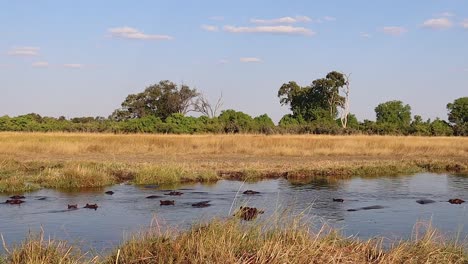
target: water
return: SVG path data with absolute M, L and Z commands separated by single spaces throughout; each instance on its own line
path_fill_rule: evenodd
M 415 223 L 419 221 L 430 221 L 448 237 L 464 239 L 468 236 L 468 216 L 467 203 L 460 205 L 451 205 L 446 201 L 451 198 L 460 198 L 468 201 L 468 176 L 440 175 L 424 173 L 412 176 L 369 178 L 354 178 L 331 183 L 323 180 L 315 180 L 308 183 L 295 184 L 283 179 L 267 180 L 254 183 L 246 183 L 235 181 L 220 181 L 215 184 L 196 184 L 177 186 L 179 191 L 184 192 L 183 196 L 166 196 L 162 199 L 175 200 L 175 206 L 159 206 L 159 199 L 145 199 L 150 195 L 163 195 L 168 191 L 149 186 L 116 185 L 105 189 L 74 192 L 66 192 L 46 189 L 26 194 L 26 202 L 19 206 L 15 205 L 0 204 L 0 232 L 4 237 L 7 244 L 20 243 L 30 231 L 39 232 L 42 228 L 47 236 L 77 243 L 86 249 L 105 251 L 115 248 L 125 238 L 136 232 L 156 224 L 162 227 L 188 228 L 191 224 L 217 217 L 229 217 L 235 209 L 242 205 L 254 206 L 265 210 L 265 214 L 260 216 L 260 220 L 269 218 L 285 210 L 291 215 L 301 213 L 314 224 L 320 225 L 324 223 L 342 229 L 346 235 L 355 235 L 362 238 L 381 236 L 393 239 L 410 237 Z M 190 204 L 210 199 L 212 206 L 204 208 L 194 208 Z M 352 211 L 346 210 L 375 205 L 383 206 L 383 209 Z M 250 196 L 242 195 L 243 190 L 258 190 L 262 194 Z M 436 203 L 422 205 L 415 202 L 419 199 L 433 199 Z M 100 207 L 96 210 L 82 208 L 87 203 L 97 203 Z M 78 204 L 79 210 L 67 210 L 67 204 Z M 333 198 L 344 198 L 344 203 L 333 202 Z M 103 194 L 109 190 L 115 191 L 114 195 Z M 2 195 L 0 201 L 6 200 L 8 196 Z

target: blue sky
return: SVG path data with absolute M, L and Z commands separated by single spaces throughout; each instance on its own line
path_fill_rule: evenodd
M 245 112 L 254 116 L 267 113 L 276 121 L 289 110 L 281 106 L 276 95 L 281 84 L 293 80 L 305 85 L 333 70 L 351 74 L 351 111 L 360 119 L 375 119 L 374 107 L 379 103 L 396 99 L 411 105 L 413 114 L 418 114 L 426 118 L 447 118 L 446 103 L 468 94 L 468 1 L 456 0 L 364 1 L 194 1 L 17 1 L 0 0 L 0 114 L 13 116 L 32 112 L 50 116 L 107 116 L 118 107 L 128 94 L 139 92 L 149 85 L 166 79 L 196 87 L 214 101 L 222 91 L 225 109 L 231 108 Z

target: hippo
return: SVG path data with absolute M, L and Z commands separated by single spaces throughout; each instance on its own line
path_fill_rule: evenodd
M 381 209 L 385 208 L 384 206 L 376 205 L 372 206 L 368 206 L 354 209 L 348 209 L 347 211 L 351 212 L 363 210 L 368 210 Z
M 171 191 L 171 192 L 164 194 L 166 195 L 175 196 L 179 196 L 183 194 L 182 192 L 175 191 Z
M 78 209 L 78 205 L 76 204 L 68 204 L 68 208 L 69 210 L 74 209 Z
M 97 210 L 98 206 L 97 204 L 88 204 L 88 203 L 83 207 L 85 208 Z
M 257 214 L 262 214 L 265 212 L 262 210 L 258 210 L 257 208 L 251 207 L 245 207 L 241 206 L 240 208 L 234 215 L 246 221 L 249 221 L 254 219 L 259 215 Z
M 343 203 L 344 201 L 344 199 L 338 198 L 333 198 L 333 202 L 339 202 Z
M 160 206 L 173 205 L 175 205 L 175 201 L 173 200 L 160 200 Z
M 201 208 L 212 206 L 208 203 L 210 203 L 210 201 L 201 201 L 203 202 L 199 202 L 192 204 L 192 207 Z
M 25 202 L 26 201 L 24 201 L 17 199 L 13 199 L 11 200 L 6 200 L 6 202 L 4 203 L 14 205 L 19 205 Z
M 162 196 L 155 195 L 151 195 L 146 197 L 148 199 L 152 199 L 161 198 Z
M 419 204 L 426 204 L 435 203 L 435 201 L 430 199 L 422 199 L 415 201 Z
M 13 195 L 15 196 L 11 196 L 10 198 L 15 200 L 24 199 L 25 199 L 25 196 L 19 195 Z
M 114 194 L 114 191 L 106 191 L 105 194 L 112 195 Z
M 454 199 L 449 199 L 449 201 L 447 201 L 451 204 L 461 204 L 465 202 L 465 201 L 461 199 L 456 198 Z
M 243 194 L 248 195 L 253 195 L 258 194 L 261 192 L 251 190 L 247 190 L 243 192 Z

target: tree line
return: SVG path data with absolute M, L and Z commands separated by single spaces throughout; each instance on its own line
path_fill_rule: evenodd
M 4 116 L 0 117 L 0 131 L 54 132 L 52 131 L 70 132 L 152 133 L 194 134 L 205 133 L 252 133 L 273 134 L 277 133 L 302 134 L 368 134 L 389 135 L 468 136 L 468 97 L 461 97 L 447 104 L 448 122 L 438 118 L 424 121 L 420 115 L 412 116 L 411 107 L 401 101 L 395 100 L 382 103 L 375 107 L 376 121 L 367 120 L 359 121 L 350 111 L 349 95 L 350 91 L 349 76 L 333 70 L 323 78 L 317 79 L 307 86 L 301 86 L 292 81 L 283 84 L 278 91 L 279 104 L 290 107 L 291 113 L 283 116 L 276 126 L 267 114 L 254 117 L 242 112 L 230 109 L 220 111 L 222 107 L 222 94 L 215 103 L 211 103 L 202 93 L 186 85 L 181 85 L 165 80 L 150 86 L 140 93 L 127 95 L 120 108 L 107 117 L 79 117 L 68 119 L 64 117 L 44 117 L 34 113 L 14 117 Z M 199 117 L 186 115 L 191 112 L 198 112 Z

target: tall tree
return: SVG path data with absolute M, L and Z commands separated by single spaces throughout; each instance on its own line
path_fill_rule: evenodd
M 346 82 L 344 75 L 338 72 L 334 71 L 327 74 L 325 78 L 314 80 L 310 86 L 302 87 L 293 81 L 283 84 L 278 91 L 278 96 L 282 105 L 289 105 L 291 110 L 296 118 L 301 117 L 308 121 L 318 120 L 324 118 L 334 120 L 337 115 L 337 107 L 344 105 L 345 98 L 340 95 L 340 88 L 344 86 Z
M 453 124 L 454 124 L 454 130 L 457 136 L 458 135 L 468 135 L 468 97 L 462 97 L 457 99 L 452 103 L 447 104 L 447 110 L 449 111 L 448 116 L 449 121 Z
M 164 120 L 165 119 L 172 114 L 176 113 L 185 114 L 189 111 L 194 110 L 190 108 L 193 106 L 193 99 L 199 95 L 196 89 L 192 89 L 186 85 L 179 85 L 167 80 L 165 80 L 146 88 L 143 92 L 135 94 L 130 94 L 121 105 L 121 108 L 114 111 L 114 113 L 110 117 L 115 120 L 125 120 L 139 118 L 151 115 L 158 117 Z
M 379 104 L 375 109 L 376 115 L 376 119 L 377 123 L 383 123 L 388 124 L 395 125 L 399 127 L 406 127 L 410 125 L 411 121 L 411 108 L 408 104 L 404 105 L 402 101 L 392 100 L 394 101 L 390 101 L 383 103 Z

